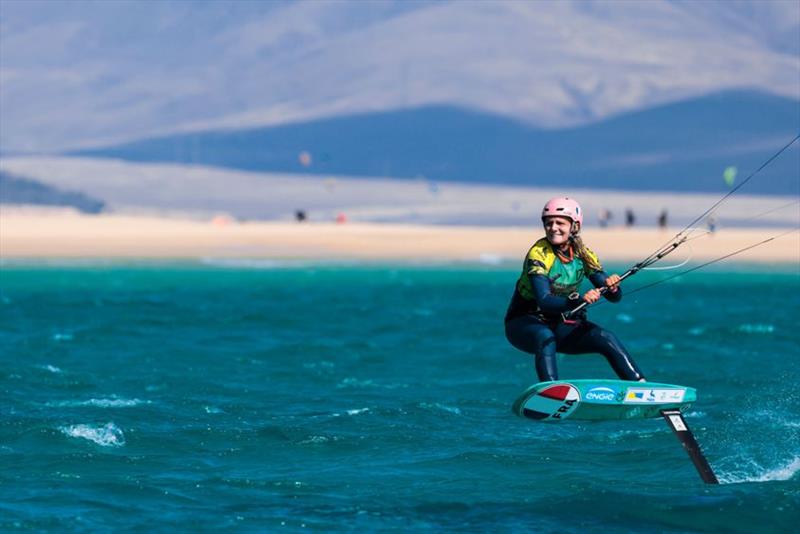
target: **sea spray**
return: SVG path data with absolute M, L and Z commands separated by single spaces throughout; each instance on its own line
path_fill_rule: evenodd
M 70 437 L 84 439 L 104 447 L 121 447 L 125 445 L 125 438 L 121 429 L 112 422 L 102 425 L 80 424 L 64 426 L 58 428 L 61 432 Z
M 64 401 L 48 402 L 46 406 L 57 407 L 78 407 L 82 406 L 104 408 L 122 408 L 135 407 L 144 404 L 148 404 L 151 402 L 138 399 L 128 399 L 112 397 L 113 398 L 93 398 L 86 400 L 70 400 Z
M 724 473 L 720 477 L 720 482 L 728 484 L 755 482 L 763 482 L 784 481 L 793 479 L 800 471 L 800 457 L 797 456 L 788 461 L 780 463 L 775 467 L 766 467 L 753 461 L 746 462 L 748 466 L 746 470 L 740 467 L 735 471 Z

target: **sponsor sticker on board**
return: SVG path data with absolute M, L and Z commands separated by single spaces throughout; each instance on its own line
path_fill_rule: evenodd
M 609 387 L 603 386 L 599 386 L 589 389 L 584 395 L 584 400 L 597 403 L 613 403 L 617 401 L 617 391 Z
M 669 389 L 649 388 L 628 388 L 624 399 L 624 403 L 679 403 L 683 401 L 686 390 L 682 388 Z

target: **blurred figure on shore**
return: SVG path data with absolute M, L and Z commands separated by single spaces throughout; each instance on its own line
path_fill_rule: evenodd
M 717 225 L 717 221 L 715 216 L 712 214 L 707 217 L 706 222 L 707 227 L 709 232 L 712 234 L 714 234 L 716 230 Z
M 222 227 L 231 225 L 236 222 L 234 218 L 227 214 L 218 214 L 211 219 L 211 224 L 215 226 Z
M 606 208 L 602 208 L 599 212 L 598 217 L 599 224 L 601 228 L 606 228 L 609 224 L 614 215 Z
M 633 227 L 635 223 L 635 215 L 632 209 L 630 208 L 626 208 L 625 215 L 625 221 L 626 227 Z
M 663 230 L 667 229 L 668 223 L 668 214 L 667 209 L 663 209 L 660 214 L 658 218 L 658 224 L 659 228 Z
M 295 218 L 298 223 L 301 223 L 307 220 L 307 215 L 305 211 L 300 209 L 299 209 L 295 211 Z

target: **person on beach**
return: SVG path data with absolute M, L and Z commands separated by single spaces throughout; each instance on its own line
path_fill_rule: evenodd
M 645 381 L 643 374 L 626 349 L 613 333 L 587 320 L 585 308 L 567 319 L 564 314 L 584 303 L 593 304 L 601 298 L 600 288 L 608 288 L 604 296 L 610 302 L 620 302 L 622 295 L 618 274 L 607 275 L 595 254 L 585 246 L 580 236 L 584 213 L 577 201 L 567 197 L 558 197 L 546 203 L 541 215 L 546 235 L 529 248 L 505 318 L 505 331 L 507 339 L 517 349 L 535 355 L 535 366 L 540 381 L 558 380 L 556 353 L 575 354 L 598 353 L 605 357 L 617 375 L 624 380 Z M 582 295 L 577 291 L 586 277 L 595 286 Z
M 606 228 L 611 220 L 613 216 L 611 212 L 607 208 L 602 208 L 599 213 L 598 220 L 601 228 Z
M 626 227 L 633 227 L 635 223 L 636 219 L 635 215 L 632 209 L 631 208 L 627 208 L 625 213 L 626 223 Z
M 667 229 L 668 225 L 668 212 L 666 208 L 663 208 L 658 218 L 658 225 L 660 229 L 665 230 Z

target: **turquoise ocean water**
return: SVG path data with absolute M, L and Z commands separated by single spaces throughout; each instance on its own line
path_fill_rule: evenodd
M 759 269 L 731 266 L 689 275 L 591 311 L 591 318 L 617 332 L 651 380 L 695 386 L 700 399 L 686 417 L 723 484 L 704 486 L 677 440 L 662 420 L 547 425 L 517 418 L 509 412 L 513 399 L 535 380 L 530 358 L 506 344 L 501 321 L 518 271 L 518 265 L 359 266 L 236 261 L 211 264 L 3 264 L 0 281 L 0 531 L 302 531 L 387 531 L 712 532 L 790 532 L 800 523 L 800 278 L 795 267 Z M 613 377 L 600 356 L 566 356 L 561 361 L 561 377 Z M 665 273 L 643 273 L 630 280 L 629 288 L 657 279 Z

